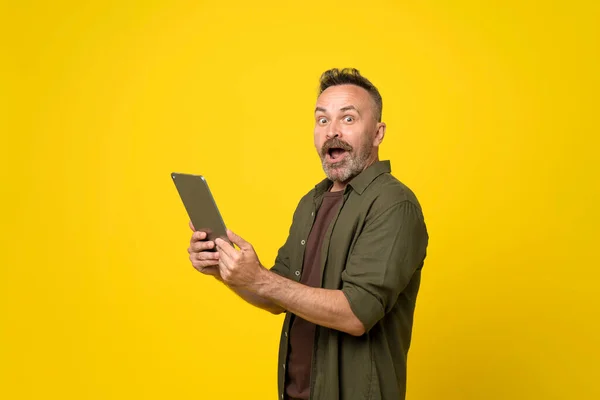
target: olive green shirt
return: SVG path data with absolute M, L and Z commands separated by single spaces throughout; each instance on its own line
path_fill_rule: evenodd
M 346 400 L 351 399 L 396 400 L 405 398 L 407 358 L 411 337 L 414 310 L 428 241 L 428 235 L 420 205 L 412 191 L 391 175 L 390 161 L 378 161 L 350 181 L 344 191 L 343 202 L 325 234 L 321 254 L 321 288 L 342 290 L 349 302 L 351 309 L 365 327 L 366 332 L 359 337 L 317 325 L 312 361 L 311 400 Z M 306 242 L 324 194 L 333 184 L 326 178 L 301 199 L 294 214 L 287 241 L 279 250 L 272 271 L 295 281 L 300 281 Z M 280 399 L 284 396 L 290 315 L 288 311 L 284 322 L 279 351 L 278 389 Z

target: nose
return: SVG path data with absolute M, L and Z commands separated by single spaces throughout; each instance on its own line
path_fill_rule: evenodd
M 337 123 L 334 119 L 333 121 L 332 121 L 328 124 L 326 133 L 326 137 L 328 140 L 332 138 L 337 138 L 341 137 L 341 132 Z

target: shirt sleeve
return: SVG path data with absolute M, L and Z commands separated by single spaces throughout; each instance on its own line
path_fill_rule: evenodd
M 291 225 L 289 229 L 288 236 L 285 242 L 279 249 L 273 265 L 270 270 L 275 273 L 284 277 L 289 277 L 290 265 L 291 265 L 292 243 L 291 237 L 294 229 L 294 225 L 296 222 L 299 211 L 303 203 L 304 197 L 299 203 L 296 208 L 293 215 Z
M 281 276 L 285 277 L 289 277 L 290 262 L 289 235 L 288 238 L 284 244 L 278 251 L 274 264 L 270 270 L 271 271 Z
M 368 332 L 394 305 L 399 295 L 409 283 L 416 270 L 421 266 L 425 256 L 428 237 L 422 214 L 418 206 L 408 200 L 393 205 L 384 211 L 368 218 L 362 231 L 355 244 L 342 276 L 342 290 L 349 302 L 352 310 Z

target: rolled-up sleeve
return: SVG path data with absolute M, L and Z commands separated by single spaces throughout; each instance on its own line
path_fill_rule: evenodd
M 393 205 L 381 212 L 368 217 L 349 257 L 345 270 L 342 274 L 342 290 L 349 302 L 351 309 L 368 332 L 394 305 L 399 295 L 409 283 L 416 270 L 420 267 L 424 259 L 428 237 L 422 214 L 419 207 L 410 201 L 403 201 Z
M 290 258 L 289 253 L 289 237 L 285 244 L 278 250 L 274 265 L 271 267 L 270 271 L 274 272 L 283 277 L 288 277 L 289 273 Z
M 294 229 L 297 223 L 298 217 L 301 212 L 302 206 L 306 196 L 298 204 L 293 214 L 291 223 L 285 243 L 280 247 L 276 256 L 274 264 L 269 270 L 283 277 L 289 277 L 289 274 L 291 262 L 291 257 L 294 249 L 291 247 L 293 246 L 292 239 Z

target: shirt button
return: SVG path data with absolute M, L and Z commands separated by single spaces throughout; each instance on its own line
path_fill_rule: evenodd
M 300 276 L 300 271 L 296 270 L 298 271 L 295 271 L 295 275 L 298 276 Z
M 305 240 L 301 240 L 301 245 L 305 245 L 306 241 L 305 243 Z
M 311 216 L 314 216 L 314 212 L 311 212 Z
M 287 337 L 288 337 L 288 336 L 287 332 L 284 332 L 284 336 Z
M 285 370 L 286 369 L 286 365 L 284 363 L 283 365 L 283 369 Z

